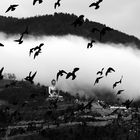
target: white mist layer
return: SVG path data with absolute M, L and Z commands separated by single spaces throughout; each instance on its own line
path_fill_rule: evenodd
M 93 48 L 87 50 L 87 43 L 90 41 L 80 37 L 74 36 L 70 36 L 56 37 L 52 36 L 48 37 L 37 38 L 31 37 L 27 39 L 24 39 L 24 43 L 20 45 L 13 41 L 20 36 L 16 36 L 5 39 L 5 37 L 1 37 L 0 42 L 6 45 L 4 48 L 0 48 L 0 67 L 5 67 L 4 72 L 8 73 L 15 73 L 18 79 L 22 79 L 26 77 L 30 71 L 34 72 L 37 71 L 37 74 L 34 80 L 37 84 L 39 82 L 42 84 L 49 85 L 51 80 L 55 78 L 58 71 L 62 69 L 68 71 L 72 71 L 74 67 L 78 67 L 81 69 L 77 73 L 77 78 L 73 81 L 69 79 L 66 81 L 65 76 L 60 78 L 57 85 L 60 89 L 74 93 L 87 94 L 94 94 L 93 91 L 96 88 L 105 87 L 110 89 L 116 93 L 120 89 L 124 89 L 125 91 L 121 96 L 128 98 L 136 98 L 140 96 L 140 52 L 137 48 L 133 49 L 135 46 L 126 47 L 122 45 L 106 44 L 102 44 L 98 43 L 94 44 Z M 94 86 L 93 85 L 97 75 L 96 76 L 97 71 L 103 69 L 101 68 L 105 67 L 105 72 L 108 67 L 113 67 L 116 71 L 115 73 L 111 73 L 106 77 L 103 78 L 98 85 Z M 34 61 L 33 56 L 29 57 L 29 49 L 35 47 L 41 43 L 46 44 L 42 48 L 42 52 Z M 119 85 L 114 91 L 112 88 L 113 83 L 120 80 L 121 74 L 124 77 L 121 85 Z

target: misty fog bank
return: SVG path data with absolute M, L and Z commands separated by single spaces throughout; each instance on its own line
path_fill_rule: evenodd
M 61 77 L 58 82 L 57 85 L 60 89 L 68 91 L 75 93 L 85 94 L 94 94 L 94 90 L 100 88 L 107 88 L 116 94 L 117 90 L 122 89 L 126 90 L 120 96 L 132 98 L 139 97 L 140 93 L 140 85 L 139 87 L 140 79 L 140 51 L 135 46 L 131 44 L 130 47 L 126 47 L 121 44 L 117 45 L 113 44 L 108 44 L 94 43 L 93 48 L 87 49 L 87 43 L 90 41 L 81 37 L 73 36 L 70 35 L 66 36 L 59 37 L 51 36 L 45 36 L 41 38 L 36 38 L 32 37 L 24 39 L 23 44 L 19 45 L 12 40 L 18 39 L 20 36 L 15 36 L 7 38 L 3 36 L 0 37 L 0 42 L 6 46 L 4 48 L 0 48 L 0 67 L 5 67 L 4 72 L 15 73 L 18 79 L 22 79 L 26 77 L 30 71 L 34 72 L 37 71 L 37 74 L 35 78 L 35 83 L 39 82 L 42 84 L 49 85 L 51 80 L 56 77 L 57 72 L 62 69 L 68 71 L 72 71 L 74 67 L 78 67 L 81 69 L 77 73 L 77 78 L 73 81 L 69 79 L 66 81 L 65 76 Z M 112 67 L 117 71 L 114 73 L 110 73 L 108 76 L 101 79 L 99 84 L 94 86 L 94 82 L 97 76 L 96 75 L 97 71 L 101 70 L 104 66 L 105 70 L 104 73 L 108 67 Z M 42 48 L 41 54 L 34 60 L 32 54 L 29 58 L 29 49 L 35 47 L 41 43 L 46 44 Z M 115 81 L 119 81 L 122 74 L 123 76 L 122 84 L 117 86 L 114 91 L 112 87 Z

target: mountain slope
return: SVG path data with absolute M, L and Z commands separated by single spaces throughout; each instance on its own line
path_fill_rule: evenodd
M 105 25 L 95 22 L 90 21 L 87 19 L 86 18 L 84 24 L 80 27 L 76 27 L 76 28 L 71 25 L 73 22 L 77 17 L 78 16 L 71 14 L 73 15 L 61 13 L 56 13 L 53 15 L 47 15 L 35 17 L 26 18 L 18 19 L 19 18 L 6 17 L 0 16 L 0 31 L 4 32 L 8 34 L 15 34 L 20 33 L 24 31 L 26 26 L 29 26 L 29 30 L 30 34 L 37 36 L 44 35 L 58 35 L 60 36 L 69 34 L 81 36 L 87 38 L 92 38 L 97 40 L 98 41 L 106 43 L 106 42 L 117 43 L 127 44 L 132 43 L 137 44 L 135 45 L 140 46 L 140 40 L 137 38 L 133 36 L 131 36 L 116 30 L 111 31 L 106 33 L 102 40 L 100 41 L 98 32 L 93 33 L 91 32 L 92 28 L 96 28 L 101 29 L 106 26 Z

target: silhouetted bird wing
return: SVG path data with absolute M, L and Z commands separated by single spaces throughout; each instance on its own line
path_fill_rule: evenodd
M 37 1 L 38 1 L 40 5 L 43 1 L 44 0 L 33 0 L 33 5 L 35 5 Z
M 77 72 L 77 70 L 78 72 L 80 68 L 74 68 L 73 73 Z
M 102 68 L 100 72 L 99 70 L 96 74 L 98 75 L 98 74 L 102 75 L 103 73 L 104 68 Z
M 88 43 L 87 46 L 87 48 L 90 48 L 91 44 L 92 43 Z
M 66 79 L 68 79 L 71 75 L 72 77 L 72 73 L 70 72 L 68 73 L 67 74 Z
M 99 0 L 98 3 L 100 3 L 104 0 Z
M 1 75 L 4 69 L 4 67 L 2 67 L 0 71 L 0 75 Z
M 116 87 L 118 82 L 115 82 L 113 85 L 113 89 Z
M 41 53 L 40 51 L 36 51 L 34 55 L 34 60 L 36 57 L 37 56 Z
M 37 71 L 32 75 L 31 79 L 33 80 L 37 73 Z
M 119 83 L 122 83 L 123 75 L 122 75 L 120 80 Z
M 15 5 L 10 5 L 8 9 L 7 9 L 5 13 L 9 12 L 10 10 L 13 11 L 15 10 L 18 5 L 14 4 Z
M 106 75 L 107 77 L 108 73 L 114 72 L 116 71 L 112 68 L 110 66 L 107 70 L 105 75 Z
M 41 48 L 44 44 L 45 43 L 42 43 L 38 46 Z
M 99 80 L 103 78 L 103 76 L 96 78 L 94 85 L 97 83 L 99 83 Z
M 92 44 L 96 42 L 95 40 L 91 40 L 91 42 Z
M 32 71 L 29 72 L 29 77 L 31 77 L 31 75 Z
M 67 72 L 63 70 L 59 70 L 59 72 L 57 74 L 56 80 L 58 81 L 59 76 L 63 76 L 63 74 L 67 74 Z
M 29 57 L 33 52 L 34 48 L 31 48 L 29 52 Z
M 100 76 L 102 72 L 100 71 L 99 71 L 95 74 L 99 75 L 100 73 Z
M 119 90 L 117 93 L 117 95 L 119 95 L 125 90 Z
M 3 47 L 4 47 L 4 44 L 0 43 L 0 46 Z
M 88 6 L 91 7 L 95 6 L 95 9 L 98 9 L 100 7 L 99 4 L 100 3 L 104 0 L 100 0 L 96 2 L 95 2 Z
M 16 40 L 13 41 L 20 43 L 18 44 L 20 44 L 24 43 L 23 42 L 22 38 L 23 40 L 23 34 L 21 34 L 20 38 Z

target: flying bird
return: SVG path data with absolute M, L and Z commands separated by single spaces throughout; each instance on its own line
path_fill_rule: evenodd
M 81 26 L 84 22 L 84 15 L 81 15 L 71 24 L 75 26 L 73 27 Z
M 34 51 L 39 50 L 37 51 L 41 51 L 41 47 L 45 44 L 43 43 L 40 44 L 40 45 L 34 48 Z
M 3 73 L 4 67 L 2 67 L 0 71 L 0 80 L 4 79 L 3 78 L 2 71 Z
M 134 99 L 130 100 L 129 99 L 127 100 L 121 104 L 125 106 L 126 106 L 127 110 L 129 108 L 132 103 Z
M 14 11 L 15 10 L 17 6 L 20 6 L 16 4 L 13 5 L 10 5 L 8 9 L 7 9 L 5 13 L 9 12 L 10 11 Z
M 35 5 L 37 1 L 38 1 L 38 2 L 40 5 L 43 1 L 44 0 L 33 0 L 33 5 Z
M 34 59 L 42 52 L 39 50 L 35 52 L 34 55 Z
M 33 54 L 34 48 L 31 48 L 29 52 L 29 56 L 31 56 L 32 52 Z
M 79 68 L 74 68 L 72 72 L 67 73 L 66 79 L 69 79 L 67 78 L 72 77 L 72 81 L 73 80 L 76 78 L 76 74 L 75 74 L 78 70 L 79 72 Z
M 31 73 L 33 72 L 30 72 L 28 76 L 25 78 L 24 77 L 25 80 L 30 82 L 32 84 L 35 82 L 33 81 L 37 73 L 36 71 L 31 77 Z
M 104 74 L 103 73 L 104 68 L 102 68 L 100 72 L 99 70 L 97 73 L 98 76 L 100 73 L 100 76 Z
M 121 79 L 113 84 L 113 90 L 117 85 L 122 83 L 122 80 L 123 76 L 121 76 Z
M 105 75 L 107 76 L 109 73 L 114 72 L 116 71 L 111 67 L 109 67 L 106 72 Z
M 96 2 L 95 2 L 88 6 L 91 7 L 95 6 L 95 9 L 99 9 L 100 5 L 99 4 L 104 0 L 100 0 Z
M 92 41 L 87 44 L 87 48 L 92 48 L 93 47 L 93 43 L 95 43 L 95 40 L 90 40 Z
M 0 47 L 4 47 L 4 44 L 0 43 Z
M 59 76 L 64 76 L 62 75 L 67 74 L 67 72 L 63 70 L 59 70 L 59 73 L 58 71 L 56 79 L 58 82 Z
M 119 90 L 116 95 L 120 95 L 124 90 Z
M 60 7 L 60 1 L 62 0 L 57 0 L 57 2 L 55 2 L 54 6 L 55 10 L 57 6 Z
M 23 40 L 23 34 L 21 34 L 20 38 L 16 40 L 13 41 L 18 42 L 18 44 L 22 44 L 23 42 L 22 38 Z
M 97 77 L 94 83 L 94 85 L 98 83 L 99 83 L 100 79 L 102 79 L 104 77 L 102 76 L 98 77 Z

